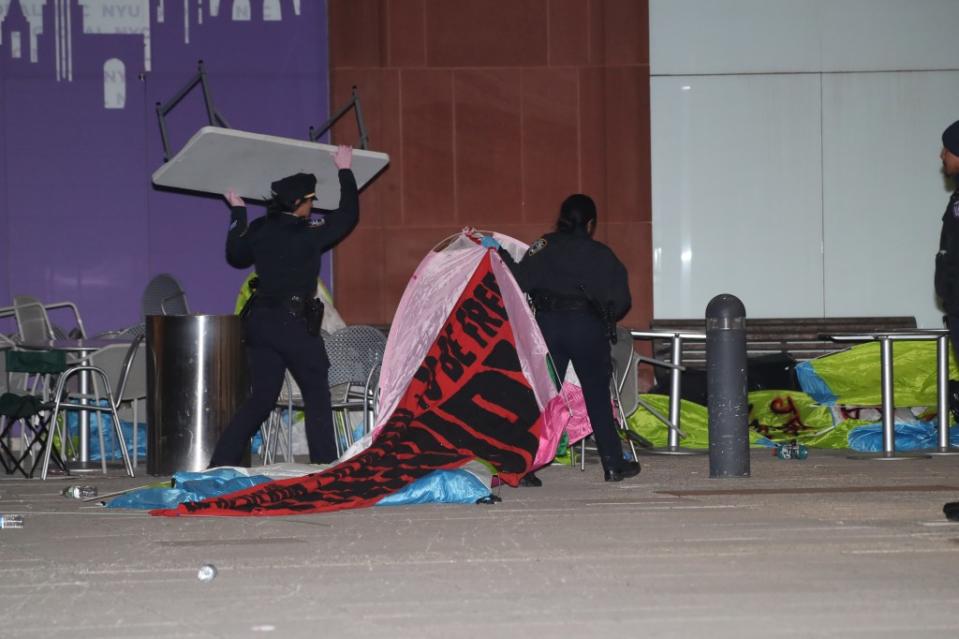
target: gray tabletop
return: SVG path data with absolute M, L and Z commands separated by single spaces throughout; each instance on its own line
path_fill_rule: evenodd
M 19 345 L 20 348 L 35 350 L 54 350 L 70 352 L 89 352 L 99 350 L 108 346 L 120 344 L 130 344 L 132 340 L 114 339 L 94 339 L 55 339 L 42 342 L 28 343 Z

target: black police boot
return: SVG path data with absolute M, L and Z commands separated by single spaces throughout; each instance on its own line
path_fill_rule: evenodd
M 606 482 L 617 482 L 627 478 L 633 477 L 639 474 L 641 470 L 639 462 L 633 461 L 625 462 L 617 469 L 605 469 L 604 478 Z
M 534 472 L 529 472 L 521 478 L 520 482 L 520 486 L 529 487 L 542 487 L 542 481 L 536 476 Z
M 959 502 L 948 502 L 943 507 L 943 512 L 947 519 L 953 521 L 959 521 Z

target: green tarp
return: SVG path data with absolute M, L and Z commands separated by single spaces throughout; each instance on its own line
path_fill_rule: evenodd
M 846 448 L 849 430 L 869 422 L 854 420 L 846 420 L 834 426 L 831 410 L 814 402 L 807 394 L 794 391 L 755 391 L 749 394 L 750 411 L 749 416 L 751 446 L 763 446 L 764 437 L 777 443 L 795 440 L 810 447 L 829 448 Z M 708 448 L 707 407 L 683 399 L 680 411 L 680 427 L 688 437 L 681 440 L 681 446 L 691 448 Z M 630 429 L 647 439 L 656 447 L 666 447 L 668 434 L 666 426 L 644 408 L 640 408 L 627 419 Z M 664 414 L 668 414 L 669 398 L 663 395 L 641 395 L 642 399 Z
M 808 363 L 819 377 L 828 385 L 838 404 L 850 406 L 876 406 L 881 404 L 880 383 L 880 345 L 876 341 L 858 345 L 846 350 L 812 360 Z M 895 403 L 896 407 L 936 406 L 936 343 L 932 341 L 898 341 L 893 344 L 893 368 Z M 950 347 L 949 375 L 951 379 L 959 380 L 959 370 Z

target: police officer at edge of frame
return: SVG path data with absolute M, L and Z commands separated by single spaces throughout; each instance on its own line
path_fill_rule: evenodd
M 946 319 L 954 354 L 959 354 L 959 183 L 950 198 L 942 218 L 939 250 L 936 256 L 934 281 L 936 294 L 940 297 L 947 315 Z M 942 149 L 940 153 L 943 173 L 946 177 L 955 181 L 959 178 L 959 120 L 950 125 L 942 134 Z M 959 522 L 959 502 L 951 502 L 944 505 L 943 512 L 948 519 Z M 950 397 L 954 397 L 953 385 L 950 381 Z
M 950 198 L 942 218 L 942 225 L 940 237 L 939 250 L 936 256 L 934 281 L 936 294 L 940 297 L 947 316 L 947 322 L 954 351 L 959 353 L 959 188 L 955 189 Z M 948 127 L 942 134 L 943 147 L 940 153 L 943 172 L 948 179 L 955 180 L 959 174 L 959 120 Z
M 627 313 L 631 304 L 627 270 L 610 248 L 592 237 L 596 227 L 597 213 L 593 200 L 584 194 L 573 194 L 562 203 L 555 232 L 546 234 L 531 245 L 523 259 L 518 263 L 491 237 L 483 237 L 483 246 L 496 248 L 520 286 L 532 299 L 538 322 L 560 380 L 564 378 L 569 362 L 573 363 L 581 383 L 588 414 L 603 467 L 606 481 L 618 481 L 640 473 L 639 462 L 625 462 L 621 441 L 615 429 L 611 405 L 610 384 L 612 369 L 610 340 L 615 338 L 615 323 Z M 532 485 L 540 485 L 539 479 L 533 478 Z
M 255 266 L 257 281 L 255 292 L 242 312 L 245 342 L 252 378 L 252 391 L 220 438 L 210 461 L 210 467 L 240 464 L 248 442 L 273 409 L 284 382 L 285 369 L 289 369 L 302 393 L 305 409 L 305 427 L 311 463 L 329 463 L 336 459 L 328 376 L 329 362 L 320 332 L 323 304 L 314 297 L 322 254 L 343 240 L 357 225 L 359 212 L 357 184 L 351 170 L 352 148 L 340 145 L 331 155 L 337 168 L 341 194 L 338 208 L 316 222 L 310 220 L 316 185 L 315 175 L 299 173 L 271 183 L 272 199 L 265 214 L 248 225 L 244 201 L 230 190 L 224 196 L 231 208 L 231 220 L 226 243 L 226 261 L 235 268 Z

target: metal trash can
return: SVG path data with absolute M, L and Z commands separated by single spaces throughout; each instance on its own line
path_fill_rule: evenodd
M 240 318 L 234 315 L 155 315 L 146 317 L 148 446 L 147 451 L 147 472 L 152 475 L 170 475 L 178 471 L 200 471 L 206 468 L 219 436 L 247 396 L 249 390 L 247 362 L 242 340 L 242 327 Z M 249 451 L 243 463 L 249 465 Z

